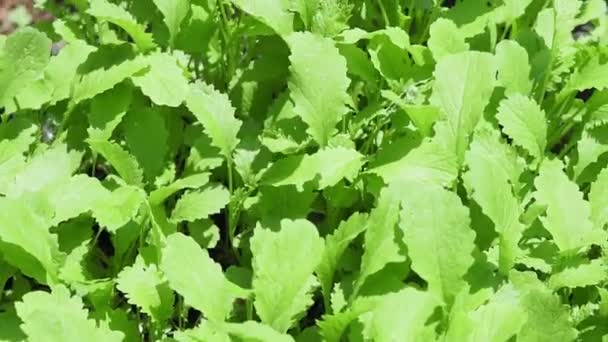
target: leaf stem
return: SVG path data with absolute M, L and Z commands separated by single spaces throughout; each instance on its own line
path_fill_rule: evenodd
M 390 22 L 385 8 L 383 2 L 383 0 L 378 0 L 378 4 L 385 24 L 385 28 L 389 27 L 390 26 Z

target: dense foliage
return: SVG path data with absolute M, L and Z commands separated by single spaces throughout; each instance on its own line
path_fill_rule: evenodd
M 328 341 L 599 341 L 608 338 L 608 23 L 604 0 L 495 0 L 489 1 L 387 0 L 38 0 L 36 4 L 57 18 L 0 38 L 0 341 Z

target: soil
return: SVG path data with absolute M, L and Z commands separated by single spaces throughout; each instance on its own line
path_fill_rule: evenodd
M 34 8 L 32 0 L 0 0 L 0 34 L 7 34 L 11 32 L 15 29 L 14 25 L 8 20 L 8 16 L 11 10 L 21 5 L 25 5 L 32 17 L 34 22 L 42 21 L 51 19 L 51 16 L 49 14 Z

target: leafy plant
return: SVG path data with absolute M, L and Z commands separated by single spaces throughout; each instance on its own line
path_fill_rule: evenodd
M 494 0 L 490 1 L 384 0 L 38 0 L 37 5 L 57 18 L 51 23 L 38 23 L 0 39 L 0 341 L 508 341 L 597 341 L 608 337 L 608 40 L 607 4 L 602 0 Z

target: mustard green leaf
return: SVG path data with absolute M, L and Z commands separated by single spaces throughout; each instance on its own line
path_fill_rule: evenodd
M 289 88 L 294 105 L 294 110 L 308 126 L 308 132 L 321 147 L 326 146 L 335 129 L 336 125 L 348 111 L 346 104 L 348 100 L 347 89 L 350 83 L 347 74 L 346 60 L 339 52 L 332 40 L 309 33 L 298 32 L 289 35 L 286 39 L 291 51 L 289 59 L 291 63 L 290 69 Z
M 507 147 L 499 141 L 499 133 L 493 130 L 481 130 L 475 133 L 469 150 L 464 158 L 469 169 L 463 176 L 466 185 L 470 188 L 471 196 L 480 206 L 482 210 L 492 221 L 500 239 L 499 246 L 499 266 L 504 275 L 513 267 L 516 259 L 520 253 L 518 245 L 525 227 L 519 220 L 521 214 L 520 203 L 515 195 L 511 181 L 518 178 L 522 171 L 509 174 L 511 169 L 518 170 L 511 162 L 515 161 L 505 153 L 501 157 L 501 152 L 506 152 Z
M 171 220 L 175 222 L 186 221 L 191 222 L 200 219 L 204 219 L 213 214 L 219 213 L 228 203 L 230 199 L 230 194 L 227 189 L 219 185 L 213 185 L 204 189 L 187 192 L 177 202 L 171 216 Z
M 469 45 L 465 40 L 465 36 L 460 33 L 458 28 L 454 22 L 448 19 L 440 18 L 434 22 L 430 27 L 430 37 L 428 41 L 428 46 L 435 60 L 439 61 L 445 56 L 462 52 L 469 50 Z
M 37 79 L 43 77 L 43 72 L 50 60 L 50 54 L 51 40 L 43 33 L 31 27 L 26 27 L 16 32 L 8 37 L 3 45 L 0 55 L 0 108 L 5 107 L 12 104 L 14 96 L 18 95 L 23 87 L 27 87 Z
M 263 23 L 274 30 L 278 35 L 286 35 L 293 32 L 293 14 L 290 10 L 290 1 L 286 0 L 232 0 L 230 1 L 246 13 L 261 21 Z
M 300 219 L 295 221 L 283 220 L 279 231 L 274 232 L 259 226 L 255 229 L 254 234 L 250 241 L 252 255 L 253 283 L 253 290 L 255 297 L 254 305 L 257 313 L 262 322 L 269 325 L 279 332 L 286 332 L 312 303 L 310 291 L 315 281 L 313 274 L 322 258 L 324 247 L 323 239 L 318 235 L 316 227 L 308 221 Z
M 335 231 L 331 234 L 325 237 L 325 247 L 323 256 L 316 270 L 324 295 L 327 296 L 330 294 L 334 278 L 334 273 L 339 261 L 349 244 L 367 228 L 366 215 L 358 213 L 355 213 L 345 221 L 342 222 Z
M 88 142 L 91 149 L 105 158 L 115 169 L 125 182 L 131 185 L 140 186 L 143 181 L 143 173 L 136 159 L 115 142 L 95 139 L 89 139 Z
M 430 103 L 440 108 L 447 123 L 448 131 L 454 142 L 453 149 L 457 154 L 459 163 L 461 162 L 468 144 L 469 138 L 480 119 L 484 109 L 488 103 L 496 82 L 495 78 L 496 68 L 494 57 L 488 53 L 473 51 L 468 51 L 447 56 L 439 61 L 434 72 L 435 80 L 431 97 Z
M 88 319 L 88 312 L 84 309 L 82 301 L 79 297 L 71 296 L 68 289 L 61 285 L 51 292 L 35 291 L 28 293 L 15 305 L 17 312 L 23 323 L 21 327 L 27 336 L 29 341 L 58 341 L 66 342 L 87 340 L 92 341 L 118 341 L 124 338 L 124 333 L 111 330 L 102 324 L 98 324 L 93 320 Z
M 243 295 L 243 290 L 228 281 L 222 271 L 221 267 L 210 258 L 206 250 L 202 249 L 192 238 L 178 232 L 167 237 L 165 246 L 162 251 L 162 258 L 160 267 L 167 279 L 171 288 L 183 297 L 186 304 L 199 310 L 210 320 L 216 322 L 223 322 L 232 309 L 232 304 L 236 298 Z M 189 267 L 184 267 L 185 263 Z
M 589 194 L 589 200 L 591 207 L 591 219 L 596 229 L 603 229 L 608 222 L 608 206 L 605 204 L 608 199 L 608 168 L 604 168 L 600 173 L 595 181 L 592 185 Z
M 446 303 L 450 303 L 458 292 L 465 285 L 463 277 L 473 263 L 472 253 L 475 246 L 474 241 L 475 233 L 470 227 L 469 210 L 462 203 L 457 195 L 438 186 L 423 185 L 413 182 L 400 184 L 403 205 L 400 224 L 412 263 L 412 269 L 427 281 L 429 290 Z
M 533 85 L 530 76 L 531 71 L 528 54 L 524 48 L 514 41 L 508 40 L 503 40 L 496 45 L 496 60 L 498 72 L 497 76 L 499 85 L 505 88 L 505 93 L 508 95 L 519 93 L 525 95 L 529 94 Z
M 402 262 L 406 259 L 397 238 L 400 206 L 399 195 L 399 189 L 396 187 L 389 187 L 382 190 L 378 199 L 378 204 L 371 212 L 366 226 L 365 233 L 364 253 L 361 258 L 360 272 L 355 283 L 353 296 L 355 296 L 367 279 L 373 274 L 383 269 L 387 264 L 392 263 Z
M 149 198 L 149 202 L 153 205 L 158 205 L 165 201 L 169 197 L 179 191 L 185 189 L 196 189 L 201 187 L 205 185 L 209 182 L 209 173 L 201 173 L 176 180 L 176 181 L 166 186 L 161 187 L 151 192 Z
M 140 307 L 143 312 L 149 315 L 157 322 L 162 322 L 171 317 L 174 297 L 172 292 L 162 274 L 155 265 L 146 266 L 142 260 L 138 258 L 132 266 L 125 267 L 118 275 L 116 280 L 117 288 L 127 296 L 129 303 Z
M 189 90 L 188 81 L 184 75 L 184 71 L 180 67 L 176 58 L 166 53 L 154 53 L 146 57 L 149 69 L 146 73 L 134 75 L 131 78 L 136 86 L 140 87 L 143 93 L 151 99 L 155 104 L 176 107 L 181 105 L 186 98 Z
M 440 299 L 436 298 L 432 293 L 420 291 L 413 288 L 406 288 L 398 292 L 384 295 L 372 312 L 370 322 L 366 332 L 370 339 L 377 341 L 419 341 L 423 336 L 424 326 L 435 308 L 440 304 Z
M 588 263 L 577 265 L 573 267 L 569 267 L 553 274 L 549 279 L 547 284 L 549 288 L 556 290 L 565 287 L 571 288 L 591 286 L 599 284 L 605 280 L 605 275 L 607 271 L 607 267 L 601 259 L 595 259 Z
M 156 45 L 151 34 L 146 32 L 145 31 L 145 27 L 137 22 L 131 14 L 123 8 L 105 0 L 91 0 L 88 8 L 87 13 L 97 18 L 99 21 L 112 23 L 124 29 L 130 36 L 141 51 L 145 52 L 156 47 Z
M 502 126 L 504 132 L 512 138 L 515 144 L 524 148 L 535 158 L 540 158 L 544 153 L 547 142 L 547 125 L 545 113 L 535 101 L 520 94 L 514 94 L 501 101 L 496 116 L 499 122 Z
M 593 243 L 598 243 L 603 237 L 603 231 L 595 229 L 590 219 L 591 209 L 589 202 L 585 200 L 576 183 L 570 180 L 563 170 L 563 164 L 558 160 L 546 160 L 540 166 L 539 175 L 534 181 L 536 191 L 534 195 L 538 203 L 547 207 L 546 213 L 541 219 L 543 225 L 551 234 L 555 243 L 561 251 L 567 251 L 585 247 Z
M 145 58 L 138 57 L 134 59 L 125 61 L 119 64 L 112 66 L 107 69 L 97 69 L 85 75 L 75 84 L 72 96 L 70 100 L 74 105 L 91 98 L 113 88 L 118 84 L 134 74 L 143 70 L 149 65 Z
M 242 124 L 239 120 L 235 118 L 235 110 L 230 101 L 227 95 L 221 93 L 210 86 L 203 83 L 193 84 L 186 99 L 186 104 L 189 109 L 203 126 L 206 133 L 211 139 L 213 145 L 221 150 L 222 155 L 230 161 L 232 153 L 240 141 L 237 136 Z
M 435 139 L 428 139 L 424 140 L 416 147 L 407 147 L 411 143 L 396 139 L 389 145 L 385 147 L 385 153 L 389 155 L 396 155 L 400 158 L 392 158 L 387 160 L 383 160 L 370 164 L 371 168 L 368 172 L 378 175 L 388 184 L 401 181 L 413 180 L 441 185 L 447 185 L 453 182 L 456 178 L 458 174 L 458 162 L 455 153 L 451 151 L 441 144 Z M 382 157 L 383 151 L 378 152 L 378 160 Z
M 188 14 L 190 10 L 190 0 L 153 0 L 154 3 L 164 16 L 164 21 L 169 31 L 171 37 L 170 39 L 170 43 L 173 47 L 173 45 L 178 34 L 180 30 L 180 26 Z

